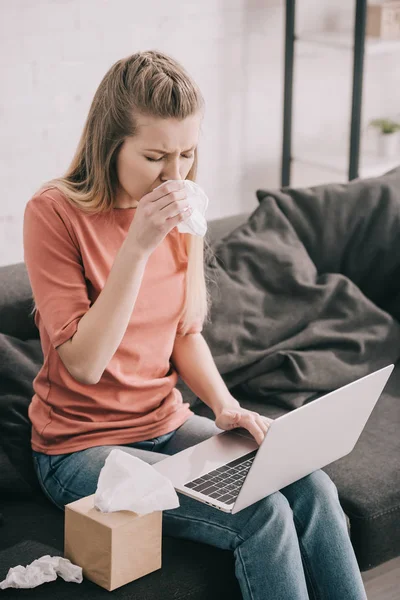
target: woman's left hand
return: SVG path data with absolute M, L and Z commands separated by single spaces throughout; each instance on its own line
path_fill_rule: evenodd
M 273 420 L 258 413 L 238 406 L 234 408 L 223 408 L 216 418 L 215 423 L 220 429 L 229 430 L 241 427 L 247 429 L 253 436 L 259 445 L 261 444 L 269 427 L 269 425 Z

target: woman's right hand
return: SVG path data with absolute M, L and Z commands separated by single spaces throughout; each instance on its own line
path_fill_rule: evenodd
M 187 199 L 187 194 L 183 181 L 168 181 L 163 184 L 151 192 L 142 197 L 138 204 L 134 217 L 130 226 L 128 235 L 131 240 L 131 243 L 135 245 L 142 256 L 148 258 L 150 255 L 172 229 L 182 221 L 189 217 L 192 211 Z

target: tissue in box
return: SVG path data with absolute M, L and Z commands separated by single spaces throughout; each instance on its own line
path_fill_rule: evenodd
M 65 505 L 65 540 L 64 553 L 66 558 L 83 569 L 83 576 L 110 591 L 161 568 L 162 515 L 162 511 L 156 511 L 142 516 L 130 511 L 123 511 L 104 513 L 94 507 L 94 494 Z

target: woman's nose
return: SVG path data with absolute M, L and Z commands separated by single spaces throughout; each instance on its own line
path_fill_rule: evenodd
M 164 171 L 162 178 L 168 180 L 178 180 L 182 179 L 182 177 L 180 171 L 180 166 L 179 161 L 175 163 L 168 166 Z

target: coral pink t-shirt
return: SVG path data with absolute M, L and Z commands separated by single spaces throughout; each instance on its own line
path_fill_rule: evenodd
M 152 253 L 146 265 L 139 293 L 124 337 L 97 384 L 80 384 L 71 376 L 58 355 L 56 348 L 75 334 L 79 321 L 97 298 L 104 286 L 116 256 L 135 216 L 136 208 L 114 209 L 111 214 L 89 215 L 71 204 L 56 187 L 48 187 L 36 193 L 26 204 L 23 228 L 24 258 L 36 305 L 35 322 L 39 330 L 44 362 L 33 383 L 34 395 L 28 410 L 32 426 L 32 450 L 49 454 L 64 454 L 99 445 L 115 445 L 145 440 L 167 433 L 183 424 L 193 414 L 176 386 L 178 375 L 170 359 L 176 337 L 180 332 L 185 289 L 184 285 L 188 259 L 183 235 L 175 227 Z M 203 326 L 198 320 L 188 333 L 200 332 Z M 114 302 L 118 310 L 118 296 Z M 108 324 L 99 322 L 98 328 Z

